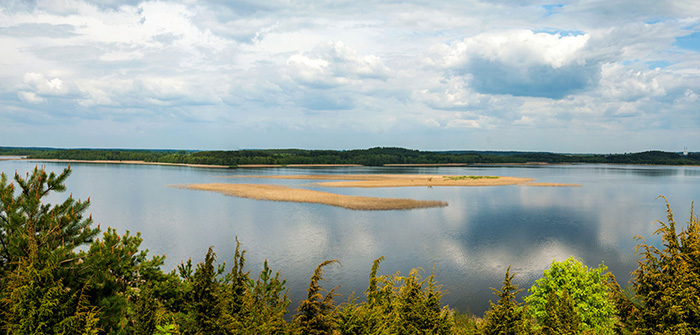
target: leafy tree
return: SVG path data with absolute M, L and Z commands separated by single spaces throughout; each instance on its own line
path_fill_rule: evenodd
M 643 242 L 637 246 L 637 251 L 642 257 L 638 260 L 639 266 L 634 273 L 634 284 L 638 297 L 644 305 L 640 310 L 640 322 L 638 331 L 643 334 L 700 334 L 700 230 L 698 217 L 691 205 L 691 212 L 687 227 L 678 234 L 675 220 L 667 200 L 667 222 L 656 221 L 662 226 L 653 233 L 660 235 L 663 242 L 663 249 L 659 250 L 653 246 L 649 246 L 642 237 L 636 237 Z
M 523 289 L 518 289 L 517 285 L 512 284 L 512 280 L 515 275 L 510 273 L 510 265 L 506 272 L 501 291 L 493 288 L 494 294 L 499 297 L 498 304 L 491 303 L 491 307 L 486 316 L 483 333 L 486 335 L 507 335 L 526 334 L 530 333 L 530 318 L 524 307 L 516 301 L 516 295 L 520 293 Z
M 579 330 L 593 332 L 597 334 L 610 334 L 614 331 L 615 317 L 617 312 L 613 301 L 609 299 L 609 291 L 604 274 L 607 268 L 603 265 L 597 268 L 589 268 L 571 257 L 562 262 L 553 261 L 552 265 L 544 271 L 544 277 L 538 280 L 529 290 L 530 294 L 524 298 L 536 320 L 542 325 L 547 318 L 553 318 L 551 311 L 556 309 L 547 310 L 547 301 L 551 292 L 557 296 L 550 299 L 550 307 L 560 305 L 553 302 L 566 300 L 565 295 L 570 297 L 573 304 L 573 309 L 580 318 Z

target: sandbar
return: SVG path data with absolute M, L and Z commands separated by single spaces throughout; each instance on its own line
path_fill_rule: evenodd
M 194 184 L 174 186 L 189 189 L 218 192 L 228 195 L 253 199 L 279 201 L 323 204 L 356 210 L 393 210 L 438 207 L 448 206 L 447 202 L 441 201 L 353 196 L 284 186 L 263 184 L 225 183 L 211 183 L 209 184 Z M 563 187 L 564 186 L 582 186 L 578 184 L 546 183 L 533 182 L 533 178 L 490 176 L 430 175 L 378 174 L 337 174 L 333 175 L 244 175 L 224 177 L 229 178 L 293 179 L 318 181 L 313 184 L 324 187 L 354 187 L 358 188 L 417 187 L 468 186 L 502 186 L 506 185 Z
M 326 192 L 275 185 L 259 184 L 241 184 L 219 183 L 212 183 L 210 184 L 194 184 L 175 186 L 176 187 L 197 190 L 212 191 L 234 196 L 253 199 L 289 202 L 314 203 L 328 205 L 356 210 L 395 210 L 420 208 L 441 207 L 448 206 L 447 202 L 440 201 L 369 197 L 344 195 Z
M 318 182 L 317 185 L 325 187 L 348 187 L 369 188 L 392 187 L 420 187 L 425 186 L 429 187 L 450 186 L 493 186 L 516 185 L 524 184 L 535 180 L 531 178 L 511 177 L 487 176 L 462 176 L 440 175 L 418 175 L 396 174 L 360 174 L 350 175 L 340 174 L 338 175 L 285 175 L 263 176 L 259 175 L 251 176 L 232 176 L 229 178 L 249 178 L 282 179 L 325 180 L 324 182 Z

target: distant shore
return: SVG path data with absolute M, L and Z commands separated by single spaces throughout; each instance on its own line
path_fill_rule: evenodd
M 198 164 L 177 163 L 151 162 L 132 160 L 87 160 L 63 159 L 17 158 L 8 158 L 3 160 L 16 160 L 38 162 L 55 162 L 76 163 L 99 164 L 122 164 L 145 165 L 181 166 L 187 167 L 210 168 L 226 169 L 233 168 L 271 168 L 294 167 L 360 167 L 364 165 L 356 164 L 278 164 L 249 164 L 233 166 L 220 165 Z
M 145 165 L 182 166 L 187 167 L 210 168 L 226 169 L 235 168 L 262 168 L 307 167 L 362 167 L 366 165 L 358 164 L 245 164 L 232 166 L 222 165 L 197 164 L 181 163 L 150 162 L 134 160 L 89 160 L 67 159 L 52 159 L 30 158 L 0 158 L 0 160 L 14 160 L 38 162 L 56 162 L 75 163 L 98 164 L 122 164 Z M 542 162 L 528 162 L 526 163 L 455 163 L 433 164 L 384 164 L 383 167 L 449 167 L 466 166 L 489 165 L 507 165 L 511 166 L 526 165 L 554 165 L 571 164 L 569 163 L 557 163 L 557 164 Z
M 224 165 L 197 164 L 181 163 L 151 162 L 132 160 L 94 160 L 60 159 L 22 158 L 9 156 L 0 156 L 0 161 L 10 161 L 14 160 L 36 162 L 53 162 L 99 164 L 122 164 L 145 165 L 179 166 L 186 167 L 228 169 L 243 168 L 279 168 L 294 167 L 303 168 L 326 167 L 367 167 L 369 166 L 358 164 L 246 164 L 230 166 Z M 452 163 L 430 164 L 416 163 L 418 164 L 385 164 L 377 167 L 451 167 L 474 166 L 513 166 L 554 165 L 580 165 L 591 164 L 629 166 L 661 166 L 694 167 L 698 165 L 666 165 L 633 163 L 565 163 L 527 162 L 525 163 Z M 536 185 L 539 186 L 553 186 L 551 185 Z
M 86 160 L 64 159 L 14 159 L 16 160 L 36 162 L 47 162 L 70 163 L 104 164 L 116 164 L 139 165 L 152 165 L 175 166 L 195 167 L 204 168 L 229 168 L 229 166 L 221 165 L 195 164 L 173 163 L 151 162 L 140 161 L 130 160 L 123 160 L 119 161 L 115 160 Z

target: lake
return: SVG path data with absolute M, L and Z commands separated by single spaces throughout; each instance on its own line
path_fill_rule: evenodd
M 246 267 L 256 277 L 266 258 L 271 268 L 286 277 L 293 308 L 304 298 L 309 279 L 317 265 L 327 259 L 338 259 L 343 266 L 332 265 L 325 268 L 325 289 L 341 285 L 336 302 L 345 302 L 353 291 L 360 295 L 367 287 L 370 268 L 374 259 L 385 255 L 378 274 L 408 273 L 413 268 L 422 268 L 426 277 L 434 270 L 437 281 L 447 293 L 442 301 L 450 307 L 480 315 L 489 308 L 489 300 L 497 300 L 489 287 L 500 288 L 506 268 L 510 265 L 517 274 L 514 281 L 521 288 L 529 288 L 551 262 L 572 256 L 595 268 L 602 262 L 611 269 L 624 288 L 637 265 L 634 235 L 644 236 L 650 244 L 660 245 L 659 238 L 651 235 L 659 227 L 654 221 L 665 218 L 665 202 L 656 196 L 667 196 L 680 226 L 688 220 L 691 202 L 700 199 L 700 167 L 584 165 L 430 167 L 371 167 L 219 169 L 166 166 L 73 163 L 66 193 L 51 196 L 50 201 L 58 202 L 71 193 L 77 198 L 91 198 L 90 212 L 103 229 L 114 227 L 121 235 L 126 230 L 142 233 L 143 245 L 152 254 L 166 254 L 166 272 L 189 258 L 196 262 L 201 261 L 210 246 L 214 246 L 218 261 L 232 261 L 237 236 L 246 251 Z M 448 201 L 448 207 L 397 211 L 356 211 L 322 205 L 264 201 L 238 198 L 215 193 L 174 188 L 168 185 L 209 182 L 270 183 L 352 195 Z M 499 186 L 489 187 L 323 188 L 305 180 L 220 178 L 235 175 L 355 174 L 362 173 L 394 173 L 448 175 L 491 175 L 535 178 L 538 182 L 575 183 L 583 187 L 543 187 Z M 25 173 L 38 164 L 52 171 L 60 172 L 68 164 L 51 162 L 42 163 L 9 160 L 0 162 L 0 171 L 12 176 L 14 172 Z

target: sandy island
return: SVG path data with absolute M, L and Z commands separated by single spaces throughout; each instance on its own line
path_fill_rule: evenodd
M 387 198 L 353 196 L 303 189 L 294 188 L 283 186 L 259 184 L 239 184 L 213 183 L 211 184 L 193 184 L 176 187 L 198 190 L 212 191 L 234 196 L 253 199 L 292 202 L 313 203 L 322 204 L 357 210 L 387 210 L 441 207 L 447 206 L 447 202 L 439 201 Z
M 317 182 L 317 186 L 330 187 L 353 187 L 364 188 L 387 187 L 408 187 L 425 186 L 429 187 L 450 186 L 499 186 L 512 185 L 542 187 L 579 187 L 583 185 L 579 184 L 555 183 L 536 182 L 531 178 L 492 176 L 470 176 L 448 175 L 415 175 L 393 174 L 381 174 L 343 175 L 286 175 L 264 176 L 256 175 L 230 176 L 224 178 L 249 178 L 282 179 L 321 180 L 327 180 L 324 182 Z M 328 180 L 338 180 L 336 181 L 326 181 Z
M 392 174 L 377 174 L 347 175 L 344 174 L 340 175 L 286 175 L 264 176 L 257 175 L 253 176 L 232 176 L 228 178 L 250 178 L 283 179 L 322 180 L 327 180 L 324 182 L 318 182 L 317 185 L 325 187 L 351 187 L 366 188 L 389 187 L 446 186 L 496 186 L 524 184 L 535 180 L 530 178 L 486 176 L 418 175 Z
M 210 184 L 195 184 L 174 186 L 182 188 L 217 192 L 229 195 L 253 199 L 279 201 L 311 203 L 323 204 L 357 210 L 387 210 L 438 207 L 448 206 L 447 202 L 441 201 L 387 198 L 352 196 L 283 186 L 263 184 L 246 184 L 212 183 Z M 420 187 L 459 186 L 498 186 L 509 185 L 532 186 L 582 186 L 578 184 L 536 183 L 530 178 L 487 176 L 454 176 L 434 175 L 367 174 L 363 175 L 318 175 L 232 176 L 226 178 L 254 178 L 277 179 L 324 180 L 315 184 L 326 187 L 362 187 L 366 188 L 387 187 Z

